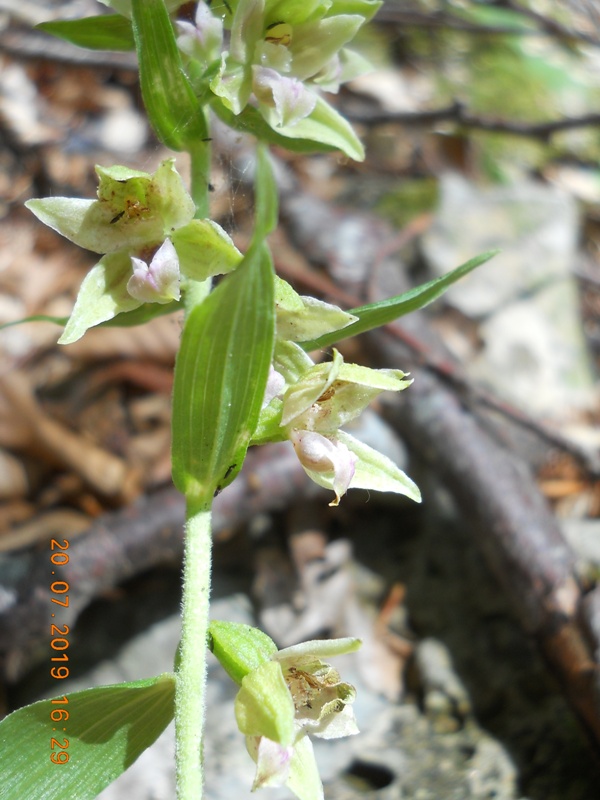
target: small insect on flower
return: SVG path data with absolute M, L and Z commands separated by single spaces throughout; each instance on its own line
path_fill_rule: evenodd
M 287 47 L 291 44 L 292 38 L 292 26 L 284 22 L 273 22 L 267 28 L 267 34 L 264 41 L 274 44 L 282 45 Z

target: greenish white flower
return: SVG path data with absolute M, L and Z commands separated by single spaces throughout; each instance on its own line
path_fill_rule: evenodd
M 335 497 L 331 504 L 336 506 L 349 487 L 401 493 L 418 502 L 421 494 L 413 481 L 388 458 L 341 429 L 358 417 L 371 401 L 383 391 L 399 391 L 410 385 L 411 380 L 400 370 L 376 370 L 352 364 L 346 364 L 339 352 L 334 351 L 332 361 L 315 365 L 307 354 L 293 342 L 279 339 L 275 345 L 274 370 L 285 382 L 285 387 L 264 407 L 255 436 L 255 442 L 290 439 L 305 471 L 317 484 L 334 491 Z
M 321 89 L 337 93 L 340 84 L 366 71 L 369 67 L 364 59 L 346 48 L 364 22 L 371 18 L 381 4 L 376 0 L 336 0 L 311 0 L 303 4 L 296 0 L 239 0 L 230 4 L 233 15 L 224 19 L 231 29 L 228 49 L 222 53 L 219 69 L 210 82 L 210 88 L 236 116 L 250 103 L 256 104 L 261 114 L 270 126 L 276 129 L 292 128 L 303 119 L 310 117 L 324 101 L 318 96 Z
M 353 686 L 342 681 L 338 672 L 323 659 L 354 651 L 360 647 L 360 640 L 351 638 L 305 642 L 279 651 L 264 633 L 248 626 L 224 622 L 212 622 L 210 628 L 213 652 L 240 687 L 235 702 L 235 713 L 239 729 L 245 735 L 247 748 L 257 767 L 252 789 L 285 785 L 301 800 L 323 800 L 323 789 L 309 736 L 327 739 L 338 738 L 359 733 L 352 707 L 356 692 Z
M 179 36 L 177 41 L 180 49 L 190 57 L 195 59 L 206 68 L 214 60 L 219 58 L 223 40 L 223 21 L 213 14 L 207 4 L 201 1 L 197 4 L 194 23 L 186 21 L 177 20 L 175 24 Z
M 239 264 L 241 255 L 225 232 L 213 221 L 194 219 L 195 205 L 175 168 L 173 158 L 162 162 L 154 174 L 117 166 L 96 168 L 99 184 L 96 200 L 58 197 L 30 200 L 25 205 L 43 222 L 79 246 L 103 256 L 84 279 L 71 316 L 59 341 L 64 344 L 76 341 L 91 327 L 114 318 L 117 314 L 134 310 L 147 303 L 167 304 L 178 300 L 188 280 L 202 281 L 213 275 L 229 272 Z

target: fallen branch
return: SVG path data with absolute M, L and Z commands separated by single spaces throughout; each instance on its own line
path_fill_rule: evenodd
M 462 102 L 455 100 L 450 106 L 416 112 L 357 112 L 349 109 L 345 114 L 353 121 L 369 127 L 393 123 L 405 125 L 430 125 L 442 122 L 452 122 L 464 128 L 495 133 L 503 133 L 521 137 L 536 138 L 548 143 L 554 134 L 575 129 L 600 126 L 600 113 L 596 112 L 576 117 L 564 117 L 544 122 L 525 122 L 473 114 Z
M 69 606 L 61 611 L 61 621 L 73 627 L 80 614 L 93 599 L 112 589 L 133 576 L 157 566 L 169 564 L 179 566 L 183 550 L 184 498 L 172 487 L 143 498 L 128 508 L 100 517 L 87 532 L 69 538 L 69 562 L 61 568 L 61 577 L 69 586 Z M 48 646 L 50 603 L 49 548 L 37 549 L 12 554 L 11 558 L 0 562 L 0 674 L 10 683 L 18 680 Z M 303 496 L 312 496 L 320 489 L 307 479 L 291 446 L 284 443 L 253 449 L 240 475 L 214 502 L 213 531 L 216 536 L 247 521 L 258 512 L 278 509 Z M 55 537 L 62 542 L 65 535 Z
M 399 432 L 450 490 L 462 514 L 471 524 L 475 543 L 498 580 L 524 630 L 534 638 L 598 751 L 600 747 L 600 680 L 600 597 L 587 601 L 575 575 L 575 559 L 527 464 L 494 437 L 477 401 L 477 393 L 462 391 L 454 378 L 460 373 L 420 311 L 407 318 L 401 338 L 380 330 L 365 335 L 374 367 L 395 365 L 410 371 L 415 383 L 403 394 L 392 419 Z M 340 240 L 336 214 L 310 197 L 304 199 L 296 192 L 287 194 L 283 204 L 293 237 L 303 251 L 306 247 L 321 260 L 331 241 Z M 388 256 L 378 265 L 376 298 L 404 292 L 402 264 Z M 370 242 L 367 222 L 362 225 L 361 254 L 338 251 L 335 257 L 357 260 L 364 252 L 385 249 L 380 223 L 373 226 Z M 435 367 L 422 366 L 425 352 Z M 311 205 L 311 213 L 303 213 L 307 205 Z

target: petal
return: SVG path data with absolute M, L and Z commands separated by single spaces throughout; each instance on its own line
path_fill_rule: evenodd
M 345 637 L 336 639 L 312 640 L 288 647 L 278 651 L 271 658 L 280 662 L 284 668 L 292 664 L 300 657 L 308 657 L 318 660 L 329 657 L 346 654 L 358 650 L 362 644 L 362 640 L 351 637 Z
M 98 201 L 63 197 L 52 197 L 50 198 L 28 200 L 25 205 L 39 220 L 72 242 L 91 251 L 99 253 L 107 252 L 104 241 L 100 238 L 96 238 L 91 243 L 84 225 L 83 234 L 82 227 L 89 209 Z
M 351 488 L 360 488 L 386 492 L 392 492 L 402 494 L 417 502 L 421 502 L 421 494 L 415 483 L 390 459 L 382 454 L 343 431 L 338 431 L 338 437 L 357 458 L 354 475 L 350 484 Z
M 293 427 L 308 427 L 308 425 L 297 425 L 296 420 L 316 403 L 330 387 L 337 378 L 340 369 L 343 363 L 343 359 L 340 353 L 334 349 L 332 361 L 316 365 L 307 370 L 297 383 L 288 390 L 284 399 L 284 407 L 282 417 L 282 425 L 293 425 Z M 284 377 L 288 378 L 283 371 Z
M 252 91 L 251 71 L 224 53 L 222 53 L 220 69 L 210 83 L 210 88 L 213 93 L 222 99 L 224 105 L 236 115 L 240 114 L 250 98 Z
M 272 400 L 276 398 L 284 389 L 286 384 L 283 376 L 278 372 L 271 365 L 268 379 L 262 406 L 263 409 L 270 404 Z
M 269 786 L 283 786 L 289 778 L 290 769 L 295 747 L 291 745 L 285 747 L 264 737 L 247 737 L 246 744 L 249 753 L 257 765 L 255 777 L 252 787 L 252 791 Z
M 223 25 L 222 20 L 213 15 L 206 3 L 199 2 L 196 9 L 195 26 L 188 22 L 179 20 L 175 22 L 179 35 L 177 41 L 179 48 L 186 54 L 202 63 L 206 64 L 218 57 L 223 37 Z
M 253 90 L 259 102 L 259 108 L 269 123 L 273 127 L 287 126 L 292 127 L 298 122 L 311 114 L 316 107 L 317 99 L 316 95 L 307 89 L 301 81 L 296 78 L 283 76 L 275 70 L 267 67 L 253 66 Z M 274 109 L 270 114 L 269 109 Z
M 52 198 L 28 201 L 27 205 L 38 218 L 81 247 L 99 253 L 111 253 L 126 249 L 135 250 L 162 242 L 174 229 L 186 224 L 193 218 L 195 206 L 174 166 L 174 159 L 163 162 L 153 175 L 119 166 L 106 168 L 97 166 L 96 171 L 99 177 L 98 200 L 79 200 L 67 198 Z
M 330 5 L 330 0 L 272 0 L 268 3 L 266 19 L 267 26 L 272 25 L 280 20 L 284 19 L 293 26 L 306 22 L 309 18 L 314 19 L 319 19 L 325 16 Z
M 175 159 L 167 159 L 161 163 L 152 177 L 153 179 L 150 188 L 149 203 L 153 207 L 155 203 L 162 222 L 163 232 L 161 240 L 166 236 L 170 235 L 172 231 L 185 225 L 195 216 L 195 203 L 187 191 L 181 177 L 175 167 Z
M 294 27 L 294 34 L 290 47 L 293 58 L 292 67 L 292 74 L 303 81 L 317 75 L 342 47 L 352 40 L 363 23 L 365 18 L 355 14 L 341 14 L 333 17 L 324 18 L 317 23 L 311 21 Z
M 343 363 L 339 368 L 335 382 L 329 391 L 324 393 L 311 407 L 294 419 L 293 423 L 295 427 L 317 430 L 325 435 L 335 435 L 339 428 L 359 416 L 372 400 L 383 391 L 398 391 L 410 385 L 411 381 L 400 370 L 376 370 L 357 365 Z
M 106 255 L 88 272 L 80 288 L 73 311 L 58 343 L 65 344 L 77 341 L 89 328 L 111 319 L 121 312 L 133 310 L 142 304 L 127 292 L 127 285 L 131 272 L 130 260 L 127 253 L 121 252 Z
M 303 736 L 296 743 L 290 769 L 290 773 L 286 785 L 300 800 L 323 800 L 323 787 L 316 762 L 312 745 L 308 736 Z
M 351 705 L 344 705 L 341 711 L 328 714 L 325 718 L 321 720 L 317 727 L 311 728 L 308 732 L 315 737 L 326 739 L 341 738 L 358 734 L 359 730 L 353 709 Z
M 273 364 L 277 371 L 281 373 L 289 385 L 296 384 L 309 370 L 315 366 L 311 358 L 300 346 L 293 342 L 285 339 L 281 339 L 277 337 L 275 342 L 275 346 Z
M 364 160 L 364 149 L 361 143 L 349 122 L 329 105 L 323 98 L 318 97 L 314 111 L 309 115 L 292 126 L 277 128 L 277 133 L 282 136 L 295 139 L 303 138 L 339 149 L 354 160 L 360 161 Z
M 257 44 L 254 54 L 254 62 L 257 66 L 270 68 L 280 73 L 288 73 L 291 68 L 291 54 L 286 46 L 266 41 Z
M 249 62 L 252 57 L 255 45 L 262 37 L 264 22 L 264 0 L 239 0 L 235 9 L 232 25 L 229 51 L 233 60 L 241 64 Z
M 216 223 L 207 219 L 202 220 L 194 219 L 184 226 L 176 230 L 171 237 L 179 258 L 181 273 L 196 281 L 202 281 L 214 275 L 228 273 L 239 265 L 242 258 L 241 254 L 225 231 Z
M 301 464 L 311 479 L 320 485 L 334 490 L 337 498 L 329 505 L 338 505 L 341 498 L 347 491 L 354 475 L 357 458 L 341 441 L 329 439 L 316 432 L 309 431 L 293 430 L 289 435 Z

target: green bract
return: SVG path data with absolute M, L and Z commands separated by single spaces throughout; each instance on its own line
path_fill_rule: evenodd
M 356 321 L 357 317 L 342 310 L 338 307 L 309 296 L 300 296 L 287 282 L 276 276 L 275 282 L 276 328 L 277 335 L 279 339 L 300 342 L 342 329 Z
M 225 232 L 214 221 L 194 219 L 195 206 L 175 168 L 173 158 L 162 162 L 153 175 L 119 166 L 95 168 L 100 180 L 96 201 L 59 197 L 30 200 L 25 204 L 40 220 L 79 246 L 97 253 L 105 254 L 84 279 L 72 314 L 59 341 L 64 344 L 76 341 L 91 327 L 150 302 L 165 304 L 178 300 L 187 279 L 202 281 L 213 275 L 229 272 L 239 264 L 241 255 Z

